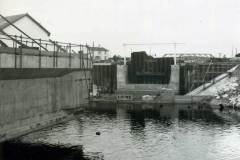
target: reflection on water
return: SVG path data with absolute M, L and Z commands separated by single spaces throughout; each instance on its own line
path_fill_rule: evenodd
M 80 146 L 65 146 L 49 144 L 40 144 L 42 143 L 35 144 L 25 143 L 21 143 L 17 141 L 9 141 L 3 143 L 3 154 L 1 158 L 4 160 L 55 160 L 53 159 L 62 160 L 87 160 L 87 159 L 83 157 L 82 147 Z
M 54 127 L 31 134 L 22 138 L 22 142 L 37 143 L 59 144 L 66 146 L 78 146 L 82 145 L 84 154 L 90 157 L 102 157 L 107 160 L 120 159 L 127 160 L 141 159 L 182 160 L 228 160 L 240 157 L 240 125 L 228 123 L 215 115 L 209 110 L 198 109 L 196 106 L 173 106 L 167 105 L 163 106 L 157 105 L 153 106 L 147 105 L 124 105 L 102 104 L 91 108 L 86 109 L 83 113 L 76 115 L 76 119 L 65 124 L 61 124 Z M 102 134 L 96 135 L 97 130 Z

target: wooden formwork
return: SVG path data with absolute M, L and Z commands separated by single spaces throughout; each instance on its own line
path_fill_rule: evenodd
M 170 80 L 171 71 L 171 67 L 174 63 L 174 59 L 172 57 L 154 58 L 150 56 L 147 55 L 146 52 L 133 52 L 131 56 L 131 61 L 128 65 L 128 77 L 129 83 L 146 84 L 168 84 Z

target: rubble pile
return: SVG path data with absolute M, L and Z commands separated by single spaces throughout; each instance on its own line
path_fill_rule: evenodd
M 216 99 L 216 100 L 221 101 L 219 102 L 229 106 L 236 107 L 240 108 L 240 80 L 236 79 L 224 85 L 224 88 L 223 88 L 219 90 L 217 90 Z

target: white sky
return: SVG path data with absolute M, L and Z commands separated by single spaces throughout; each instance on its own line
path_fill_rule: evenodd
M 137 47 L 129 46 L 124 50 L 122 43 L 145 43 L 168 42 L 183 42 L 186 44 L 177 47 L 177 52 L 181 52 L 212 53 L 216 55 L 220 53 L 232 56 L 232 47 L 240 49 L 240 0 L 0 0 L 0 13 L 5 16 L 27 12 L 37 20 L 52 33 L 52 38 L 61 41 L 77 43 L 91 43 L 100 44 L 110 50 L 113 54 L 130 55 L 130 50 L 144 50 L 160 56 L 166 53 L 173 52 L 173 46 L 169 45 L 164 45 L 151 47 L 147 46 L 139 46 Z

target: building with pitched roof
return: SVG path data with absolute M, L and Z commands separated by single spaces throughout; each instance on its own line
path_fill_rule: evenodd
M 51 33 L 29 14 L 25 13 L 26 14 L 21 14 L 9 16 L 6 16 L 5 19 L 0 17 L 0 46 L 7 47 L 14 47 L 14 44 L 11 42 L 15 42 L 20 46 L 21 46 L 25 48 L 32 48 L 39 49 L 39 45 L 32 41 L 34 38 L 39 44 L 40 42 L 41 41 L 45 41 L 43 45 L 47 48 L 48 51 L 55 51 L 53 50 L 60 52 L 67 52 L 67 48 L 62 46 L 58 44 L 54 41 L 50 39 L 50 37 Z M 30 37 L 33 38 L 31 39 L 30 39 L 26 37 L 21 31 L 23 31 L 25 33 Z M 24 42 L 21 42 L 21 36 L 23 37 L 22 40 Z M 21 30 L 20 32 L 17 28 Z M 54 46 L 55 44 L 55 48 L 54 50 Z
M 12 40 L 13 40 L 22 46 L 28 47 L 26 46 L 33 47 L 37 47 L 37 45 L 35 44 L 25 44 L 20 43 L 21 39 L 20 37 L 26 37 L 21 31 L 23 31 L 25 33 L 32 38 L 37 39 L 45 40 L 49 40 L 50 35 L 51 33 L 36 20 L 31 16 L 27 13 L 22 14 L 14 15 L 10 16 L 6 16 L 5 19 L 1 17 L 0 18 L 0 46 L 7 47 L 13 47 Z M 17 28 L 19 28 L 21 30 L 20 32 Z
M 19 28 L 28 35 L 33 38 L 38 39 L 49 40 L 50 34 L 51 33 L 36 20 L 31 16 L 27 13 L 23 14 L 21 14 L 9 16 L 4 17 L 8 20 L 7 22 L 4 18 L 0 18 L 0 33 L 1 39 L 2 39 L 8 35 L 24 36 L 23 33 L 22 33 L 13 26 L 14 25 Z M 2 40 L 1 40 L 0 44 L 3 45 L 10 46 L 13 44 L 9 44 L 10 42 Z
M 103 47 L 99 47 L 101 46 L 97 47 L 91 47 L 89 48 L 92 54 L 93 60 L 95 62 L 101 61 L 103 60 L 107 60 L 109 57 L 109 50 Z

